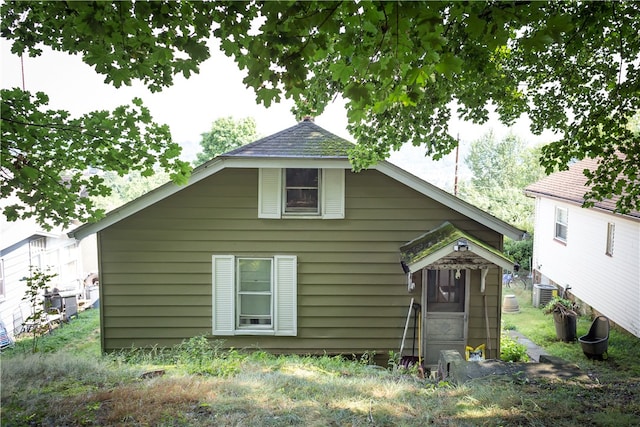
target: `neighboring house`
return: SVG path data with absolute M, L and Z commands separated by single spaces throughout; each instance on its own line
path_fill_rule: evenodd
M 51 288 L 57 288 L 61 291 L 74 291 L 80 294 L 84 291 L 83 279 L 89 271 L 97 271 L 97 256 L 95 249 L 92 257 L 90 252 L 95 246 L 95 238 L 89 237 L 80 245 L 76 239 L 68 237 L 66 233 L 58 229 L 45 231 L 32 220 L 22 220 L 8 223 L 2 215 L 0 226 L 0 317 L 10 335 L 14 335 L 14 331 L 19 332 L 22 323 L 30 313 L 28 302 L 23 300 L 27 289 L 26 283 L 23 279 L 29 276 L 30 266 L 56 275 L 51 284 Z
M 633 211 L 626 215 L 614 214 L 615 199 L 596 203 L 593 208 L 582 208 L 583 196 L 588 189 L 583 171 L 587 169 L 594 170 L 597 166 L 596 160 L 589 159 L 574 163 L 568 170 L 554 173 L 531 185 L 524 190 L 527 195 L 535 198 L 534 277 L 538 283 L 555 285 L 564 288 L 570 286 L 570 293 L 634 335 L 640 337 L 640 212 Z
M 352 172 L 347 153 L 353 144 L 332 134 L 307 119 L 297 125 L 217 157 L 195 169 L 188 185 L 182 187 L 169 183 L 113 211 L 98 223 L 84 225 L 69 234 L 80 239 L 97 232 L 99 253 L 102 349 L 108 351 L 137 346 L 168 346 L 197 335 L 223 340 L 226 347 L 261 349 L 276 353 L 322 354 L 361 354 L 371 350 L 386 361 L 390 350 L 399 351 L 411 298 L 423 303 L 422 343 L 427 365 L 436 365 L 440 349 L 458 349 L 463 355 L 465 346 L 485 344 L 491 349 L 487 357 L 497 357 L 500 337 L 502 268 L 512 269 L 513 262 L 500 253 L 504 235 L 519 239 L 523 232 L 385 161 L 359 173 Z M 405 349 L 412 348 L 410 331 Z M 409 293 L 408 278 L 416 285 Z

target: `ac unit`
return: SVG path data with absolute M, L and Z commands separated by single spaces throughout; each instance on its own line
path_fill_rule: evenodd
M 553 297 L 557 295 L 558 291 L 556 287 L 552 285 L 546 284 L 534 284 L 533 289 L 533 306 L 537 308 L 546 305 Z

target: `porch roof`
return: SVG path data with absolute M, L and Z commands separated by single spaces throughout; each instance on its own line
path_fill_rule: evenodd
M 512 270 L 514 265 L 514 261 L 498 250 L 469 235 L 448 222 L 444 222 L 442 225 L 401 246 L 401 259 L 409 268 L 411 272 L 419 271 L 424 268 L 435 269 L 484 269 L 497 267 Z

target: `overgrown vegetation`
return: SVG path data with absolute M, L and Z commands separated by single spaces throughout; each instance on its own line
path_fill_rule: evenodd
M 503 329 L 515 329 L 537 344 L 543 347 L 547 352 L 577 365 L 582 369 L 593 373 L 600 379 L 615 381 L 627 378 L 633 381 L 639 381 L 640 374 L 640 339 L 616 327 L 611 327 L 608 352 L 609 358 L 606 362 L 592 361 L 585 357 L 578 342 L 572 342 L 566 343 L 559 340 L 556 335 L 554 320 L 551 316 L 545 315 L 546 307 L 533 308 L 530 288 L 526 290 L 516 287 L 508 291 L 516 296 L 520 309 L 519 313 L 503 313 Z M 593 318 L 587 315 L 581 315 L 576 318 L 577 337 L 587 334 Z M 570 301 L 570 306 L 578 313 L 586 311 L 582 308 Z
M 526 362 L 530 360 L 527 354 L 527 349 L 526 345 L 520 343 L 508 335 L 503 333 L 501 337 L 500 356 L 500 360 L 507 362 Z
M 531 305 L 530 291 L 515 289 L 522 312 L 503 315 L 505 328 L 517 329 L 553 354 L 577 364 L 591 377 L 591 381 L 562 381 L 503 376 L 480 378 L 458 385 L 419 378 L 416 371 L 383 368 L 371 365 L 372 353 L 359 357 L 273 355 L 262 351 L 228 350 L 221 341 L 209 342 L 205 337 L 195 337 L 173 348 L 131 349 L 113 354 L 99 356 L 99 311 L 89 310 L 81 313 L 79 318 L 42 337 L 38 354 L 30 354 L 29 338 L 17 341 L 15 348 L 2 354 L 2 426 L 50 425 L 91 426 L 141 425 L 194 426 L 227 425 L 352 425 L 357 426 L 390 425 L 574 425 L 578 423 L 593 425 L 633 425 L 640 413 L 640 405 L 635 397 L 639 391 L 640 365 L 637 355 L 638 339 L 612 329 L 609 360 L 605 362 L 590 361 L 581 355 L 580 345 L 556 342 L 553 321 Z M 580 333 L 589 328 L 590 320 L 582 317 L 578 322 Z

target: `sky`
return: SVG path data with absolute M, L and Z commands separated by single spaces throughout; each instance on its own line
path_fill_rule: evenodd
M 293 103 L 286 100 L 267 108 L 256 103 L 254 92 L 242 83 L 244 75 L 232 60 L 220 52 L 215 42 L 211 42 L 212 57 L 201 65 L 200 73 L 186 79 L 180 75 L 174 77 L 174 85 L 154 94 L 139 83 L 117 89 L 104 83 L 104 76 L 98 74 L 79 57 L 43 48 L 43 54 L 35 58 L 24 56 L 22 65 L 20 57 L 10 53 L 10 43 L 0 37 L 1 88 L 23 87 L 22 69 L 24 72 L 24 88 L 30 92 L 43 91 L 50 97 L 49 109 L 66 109 L 74 116 L 95 110 L 111 110 L 120 105 L 127 104 L 135 97 L 142 98 L 157 123 L 169 124 L 174 141 L 183 146 L 183 159 L 192 160 L 200 149 L 201 134 L 208 131 L 215 119 L 231 116 L 237 119 L 253 117 L 256 122 L 258 135 L 267 136 L 296 124 L 295 116 L 290 112 Z M 424 157 L 424 150 L 406 143 L 399 152 L 392 153 L 390 161 L 420 177 L 450 191 L 453 185 L 455 162 L 455 152 L 438 163 Z M 527 122 L 523 120 L 510 129 L 500 124 L 493 116 L 489 123 L 482 126 L 453 120 L 449 127 L 453 136 L 460 136 L 462 157 L 472 141 L 491 130 L 499 137 L 514 132 L 528 142 L 533 143 L 549 141 L 549 136 L 537 137 L 529 133 Z M 347 119 L 343 100 L 339 99 L 327 107 L 324 113 L 315 118 L 315 123 L 333 133 L 352 141 L 355 139 L 346 131 Z M 466 174 L 461 156 L 461 175 Z

